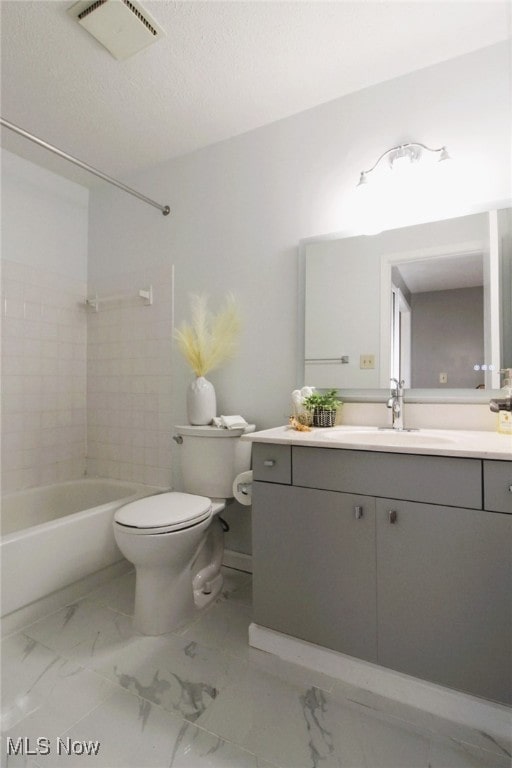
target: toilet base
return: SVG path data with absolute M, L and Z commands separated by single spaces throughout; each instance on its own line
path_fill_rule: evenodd
M 224 531 L 217 512 L 213 517 L 194 567 L 198 569 L 193 579 L 192 585 L 195 605 L 199 609 L 203 609 L 215 599 L 221 591 L 223 583 L 223 577 L 221 573 L 221 569 L 224 550 Z
M 223 575 L 219 572 L 200 589 L 191 589 L 191 582 L 190 573 L 183 574 L 178 578 L 174 575 L 171 583 L 167 569 L 162 572 L 153 570 L 149 573 L 136 568 L 136 591 L 133 624 L 134 629 L 141 634 L 155 636 L 172 632 L 197 617 L 199 611 L 203 610 L 217 598 L 223 586 Z
M 115 524 L 114 529 L 117 544 L 127 559 L 135 565 L 136 574 L 134 615 L 133 622 L 134 629 L 142 634 L 155 636 L 172 632 L 195 616 L 197 612 L 192 585 L 193 564 L 202 546 L 211 517 L 190 528 L 163 534 L 134 534 Z
M 197 611 L 191 587 L 190 573 L 169 573 L 168 569 L 142 569 L 136 567 L 136 588 L 133 624 L 134 629 L 141 634 L 155 636 L 172 632 L 195 617 Z
M 221 569 L 224 546 L 224 532 L 217 513 L 224 508 L 224 504 L 216 500 L 213 506 L 215 511 L 213 516 L 189 528 L 173 532 L 157 534 L 134 534 L 120 525 L 114 524 L 116 540 L 123 554 L 135 565 L 136 573 L 135 603 L 133 625 L 134 629 L 141 634 L 155 636 L 172 632 L 191 620 L 218 597 L 223 585 Z
M 223 586 L 223 577 L 220 572 L 209 581 L 205 583 L 202 589 L 194 589 L 194 601 L 196 608 L 200 610 L 204 608 L 217 598 Z

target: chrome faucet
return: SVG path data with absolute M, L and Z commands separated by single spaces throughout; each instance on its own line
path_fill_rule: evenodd
M 391 394 L 387 402 L 387 407 L 391 409 L 392 413 L 392 429 L 399 431 L 404 431 L 403 418 L 403 396 L 404 380 L 400 381 L 392 377 L 391 382 Z

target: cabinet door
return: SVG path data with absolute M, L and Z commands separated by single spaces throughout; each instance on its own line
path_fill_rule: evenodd
M 371 498 L 255 481 L 253 485 L 253 572 L 254 618 L 256 623 L 323 646 L 371 661 L 376 661 L 375 521 L 375 501 Z
M 483 462 L 484 468 L 484 508 L 487 510 L 512 514 L 512 462 L 506 461 L 487 460 Z
M 511 557 L 512 519 L 510 515 L 400 501 L 377 499 L 378 660 L 380 664 L 412 675 L 477 695 L 504 702 L 511 702 L 511 597 L 512 589 Z

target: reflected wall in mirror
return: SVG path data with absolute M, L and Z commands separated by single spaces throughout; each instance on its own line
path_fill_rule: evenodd
M 405 380 L 406 388 L 437 390 L 456 389 L 467 390 L 500 388 L 500 368 L 512 366 L 511 294 L 512 290 L 512 208 L 490 211 L 387 231 L 373 236 L 327 236 L 303 241 L 301 251 L 304 273 L 304 382 L 320 388 L 359 389 L 388 389 L 391 377 Z

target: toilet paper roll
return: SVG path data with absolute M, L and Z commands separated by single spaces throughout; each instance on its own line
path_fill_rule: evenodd
M 237 475 L 233 484 L 233 496 L 239 503 L 245 506 L 251 505 L 252 501 L 252 491 L 253 473 L 252 470 L 243 472 Z

